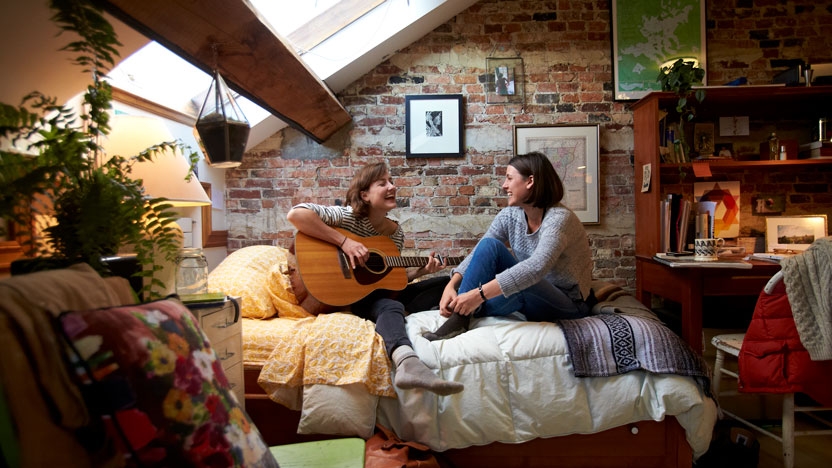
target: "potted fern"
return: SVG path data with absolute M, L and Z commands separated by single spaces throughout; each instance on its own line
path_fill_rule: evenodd
M 693 121 L 696 111 L 696 104 L 702 102 L 705 97 L 705 91 L 702 87 L 694 90 L 694 86 L 701 86 L 705 77 L 705 70 L 699 67 L 692 61 L 680 58 L 671 65 L 660 69 L 657 79 L 661 86 L 662 91 L 674 92 L 678 98 L 675 108 L 679 121 L 675 140 L 673 142 L 674 150 L 682 154 L 682 162 L 689 160 L 689 146 L 685 137 L 684 130 L 685 122 Z M 680 165 L 680 179 L 684 179 L 685 173 Z
M 161 142 L 135 155 L 104 155 L 99 141 L 108 134 L 113 89 L 102 77 L 113 66 L 119 44 L 114 30 L 98 8 L 86 0 L 51 0 L 52 21 L 63 31 L 77 34 L 81 38 L 71 42 L 62 49 L 75 54 L 74 62 L 91 76 L 91 82 L 83 96 L 83 109 L 80 113 L 39 92 L 29 93 L 17 107 L 0 102 L 0 217 L 16 228 L 25 256 L 43 260 L 44 264 L 67 264 L 80 261 L 87 262 L 103 275 L 110 274 L 105 258 L 114 256 L 127 245 L 133 250 L 140 269 L 135 275 L 144 278 L 143 297 L 153 297 L 153 290 L 165 290 L 165 285 L 155 276 L 164 261 L 174 261 L 179 251 L 179 232 L 175 224 L 177 216 L 165 199 L 148 199 L 141 180 L 131 178 L 131 168 L 137 163 L 151 160 L 166 150 L 179 151 L 188 157 L 191 167 L 189 178 L 199 157 L 181 142 Z M 37 224 L 47 216 L 55 220 L 46 226 Z

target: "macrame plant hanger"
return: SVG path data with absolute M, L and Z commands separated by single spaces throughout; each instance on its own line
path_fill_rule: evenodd
M 250 131 L 250 125 L 236 102 L 232 93 L 219 73 L 217 62 L 217 44 L 213 44 L 214 63 L 213 78 L 195 126 L 200 139 L 208 164 L 213 167 L 222 168 L 233 168 L 241 164 Z

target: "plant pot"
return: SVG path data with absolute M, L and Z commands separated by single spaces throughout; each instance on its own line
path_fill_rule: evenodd
M 223 168 L 232 168 L 240 165 L 244 154 L 250 130 L 249 124 L 235 100 L 233 95 L 216 69 L 213 74 L 213 79 L 195 126 L 207 161 L 212 167 Z

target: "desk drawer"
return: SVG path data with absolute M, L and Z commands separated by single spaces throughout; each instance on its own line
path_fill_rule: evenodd
M 226 369 L 235 364 L 242 362 L 242 338 L 240 333 L 237 333 L 221 341 L 212 341 L 211 345 L 215 352 L 223 368 Z
M 241 334 L 241 323 L 238 318 L 235 322 L 236 314 L 233 306 L 230 302 L 225 307 L 219 308 L 213 311 L 203 313 L 200 318 L 200 325 L 202 329 L 208 337 L 212 344 L 222 341 L 235 334 Z

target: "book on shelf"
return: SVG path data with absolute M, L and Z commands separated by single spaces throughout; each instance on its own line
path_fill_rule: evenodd
M 806 158 L 810 159 L 821 158 L 832 158 L 832 141 L 817 141 L 809 143 L 803 144 L 799 146 L 799 154 L 800 158 Z
M 685 250 L 691 210 L 691 202 L 684 199 L 681 194 L 668 194 L 665 200 L 660 201 L 660 219 L 661 225 L 660 248 L 662 252 L 681 252 Z

